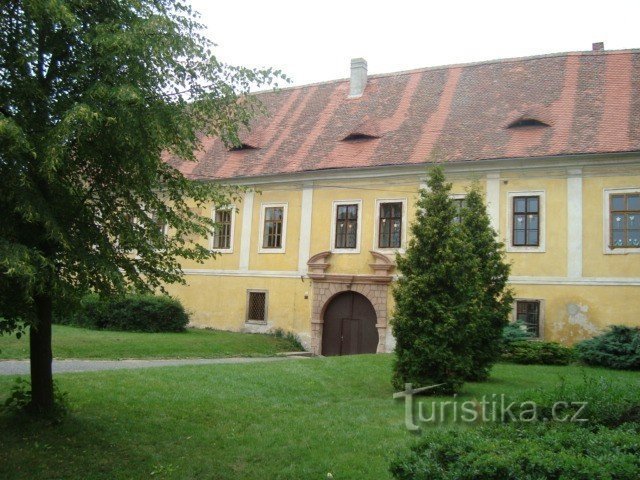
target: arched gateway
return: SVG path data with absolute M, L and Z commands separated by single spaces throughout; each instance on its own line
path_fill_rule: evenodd
M 326 251 L 312 256 L 307 263 L 309 268 L 308 275 L 312 282 L 311 343 L 311 349 L 314 354 L 335 355 L 354 353 L 380 353 L 392 350 L 396 342 L 387 327 L 387 308 L 388 288 L 392 278 L 391 271 L 395 266 L 388 257 L 377 252 L 370 252 L 374 261 L 369 264 L 374 274 L 355 274 L 333 273 L 329 261 L 332 252 Z M 371 325 L 376 330 L 375 335 L 371 330 Z
M 328 303 L 323 315 L 322 354 L 327 356 L 372 353 L 376 353 L 379 341 L 379 337 L 376 325 L 376 315 L 374 307 L 364 295 L 351 291 L 336 294 Z

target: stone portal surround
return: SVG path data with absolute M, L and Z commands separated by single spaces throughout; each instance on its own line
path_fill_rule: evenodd
M 377 317 L 376 326 L 379 336 L 377 352 L 382 353 L 387 351 L 387 302 L 389 285 L 392 280 L 390 273 L 395 266 L 387 257 L 377 252 L 371 251 L 375 263 L 369 264 L 374 272 L 374 275 L 355 275 L 326 273 L 330 265 L 327 261 L 332 252 L 322 252 L 310 258 L 307 263 L 309 267 L 309 276 L 312 280 L 311 350 L 313 354 L 321 354 L 324 311 L 329 301 L 336 295 L 342 292 L 352 291 L 362 294 L 372 303 Z

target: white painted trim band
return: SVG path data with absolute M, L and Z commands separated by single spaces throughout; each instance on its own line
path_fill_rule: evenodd
M 204 276 L 216 276 L 227 277 L 231 276 L 240 277 L 258 277 L 281 278 L 299 278 L 305 275 L 304 273 L 296 271 L 279 271 L 239 270 L 225 270 L 203 269 L 184 269 L 183 272 L 185 275 Z
M 519 276 L 509 277 L 509 283 L 516 285 L 569 285 L 592 286 L 640 286 L 640 278 L 634 277 L 629 277 L 625 278 L 621 277 L 586 277 L 578 278 L 556 277 L 539 277 Z

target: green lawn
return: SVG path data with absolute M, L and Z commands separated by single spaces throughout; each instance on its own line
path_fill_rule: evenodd
M 404 429 L 402 402 L 394 401 L 390 385 L 391 355 L 368 356 L 321 358 L 264 364 L 190 366 L 111 372 L 95 372 L 58 375 L 57 380 L 62 390 L 68 392 L 72 403 L 72 414 L 61 426 L 44 428 L 0 416 L 0 479 L 166 479 L 326 479 L 329 471 L 335 479 L 379 480 L 388 479 L 387 466 L 397 450 L 405 447 L 417 437 Z M 583 372 L 637 382 L 637 373 L 611 371 L 578 367 L 559 367 L 498 365 L 491 380 L 483 384 L 467 384 L 461 398 L 468 398 L 501 393 L 518 396 L 527 388 L 556 385 L 563 376 L 568 382 L 581 381 Z M 12 378 L 0 377 L 0 402 L 12 383 Z
M 182 333 L 140 333 L 90 330 L 66 326 L 54 325 L 53 330 L 53 354 L 55 358 L 98 359 L 173 358 L 212 358 L 234 356 L 269 356 L 277 353 L 297 349 L 288 340 L 268 335 L 235 333 L 222 331 L 190 329 Z M 0 336 L 0 359 L 21 359 L 28 358 L 29 339 L 27 335 L 17 340 L 15 336 Z

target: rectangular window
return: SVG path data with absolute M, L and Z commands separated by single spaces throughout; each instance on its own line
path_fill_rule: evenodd
M 512 246 L 539 246 L 540 240 L 540 196 L 513 196 L 513 211 Z
M 266 322 L 267 302 L 267 291 L 247 291 L 247 315 L 246 320 L 249 322 Z
M 453 218 L 454 223 L 461 223 L 462 219 L 462 211 L 466 206 L 466 198 L 462 197 L 463 198 L 453 198 L 452 201 L 453 202 L 456 213 L 454 220 Z
M 262 248 L 267 249 L 281 249 L 283 246 L 283 233 L 284 211 L 284 207 L 280 206 L 264 207 L 264 216 L 263 235 Z
M 640 248 L 640 193 L 626 193 L 624 194 L 611 194 L 609 199 L 610 209 L 610 248 Z
M 160 235 L 166 236 L 168 232 L 168 224 L 160 218 L 159 214 L 155 212 L 153 212 L 151 216 L 153 222 L 157 231 L 159 231 Z
M 526 326 L 527 330 L 536 337 L 540 337 L 540 301 L 516 301 L 516 320 Z
M 335 242 L 335 248 L 342 249 L 357 249 L 358 221 L 358 204 L 344 204 L 336 206 Z
M 213 236 L 213 249 L 224 250 L 228 250 L 231 248 L 232 234 L 232 220 L 233 210 L 229 209 L 217 209 L 215 212 L 215 216 L 214 220 L 216 223 Z
M 378 234 L 378 248 L 400 248 L 402 236 L 402 218 L 403 202 L 389 202 L 387 203 L 380 203 Z

